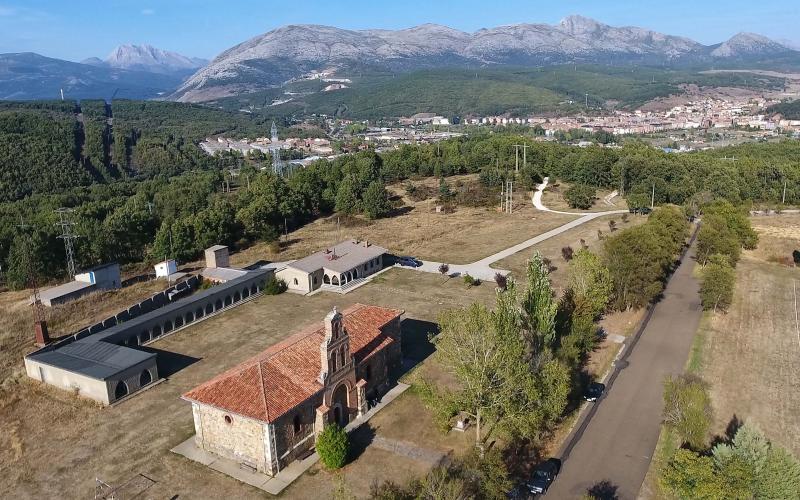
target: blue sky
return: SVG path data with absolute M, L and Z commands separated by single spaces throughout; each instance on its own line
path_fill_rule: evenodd
M 525 22 L 554 24 L 566 15 L 577 13 L 614 25 L 636 25 L 670 34 L 686 36 L 707 44 L 718 43 L 740 31 L 752 31 L 800 45 L 800 34 L 796 28 L 800 19 L 800 3 L 796 0 L 689 0 L 479 0 L 300 0 L 279 2 L 271 0 L 149 0 L 0 0 L 0 53 L 30 51 L 53 57 L 76 60 L 92 56 L 104 57 L 116 46 L 123 43 L 145 43 L 191 56 L 211 58 L 223 50 L 254 36 L 285 24 L 309 23 L 324 24 L 353 29 L 376 28 L 402 28 L 429 22 L 443 24 L 467 31 L 499 25 Z

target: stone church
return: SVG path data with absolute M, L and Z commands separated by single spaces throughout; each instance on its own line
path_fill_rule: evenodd
M 388 391 L 391 377 L 401 366 L 401 343 L 400 324 L 403 311 L 367 305 L 355 304 L 340 313 L 335 308 L 325 317 L 323 325 L 317 324 L 286 339 L 252 358 L 185 393 L 182 398 L 192 404 L 197 447 L 235 461 L 246 467 L 274 476 L 290 462 L 305 455 L 313 448 L 316 435 L 330 422 L 343 426 L 368 410 L 368 401 Z

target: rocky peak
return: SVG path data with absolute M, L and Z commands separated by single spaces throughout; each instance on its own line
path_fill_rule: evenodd
M 558 26 L 564 31 L 572 35 L 580 35 L 593 33 L 607 26 L 593 19 L 579 15 L 571 15 L 561 20 Z

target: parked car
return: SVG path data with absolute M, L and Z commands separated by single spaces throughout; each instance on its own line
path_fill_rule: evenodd
M 525 483 L 529 492 L 534 495 L 541 495 L 545 494 L 560 471 L 561 465 L 561 461 L 555 458 L 551 458 L 546 461 L 538 465 L 533 471 L 529 479 Z
M 397 258 L 397 263 L 402 266 L 409 267 L 414 267 L 414 268 L 422 266 L 422 262 L 413 257 L 404 256 Z
M 601 397 L 605 389 L 605 384 L 597 382 L 591 382 L 586 388 L 583 396 L 585 400 L 590 402 L 595 401 Z

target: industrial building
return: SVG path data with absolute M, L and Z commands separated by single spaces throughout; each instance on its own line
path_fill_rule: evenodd
M 235 306 L 260 294 L 266 281 L 271 278 L 271 270 L 246 271 L 232 279 L 195 293 L 187 297 L 174 300 L 163 306 L 127 320 L 115 320 L 108 327 L 96 333 L 89 329 L 38 350 L 25 357 L 26 373 L 32 378 L 106 404 L 110 404 L 159 380 L 158 358 L 156 354 L 143 351 L 137 348 L 203 319 Z
M 47 306 L 53 306 L 74 300 L 95 291 L 119 289 L 121 285 L 120 269 L 118 263 L 110 263 L 96 267 L 75 275 L 75 280 L 58 286 L 42 290 L 39 293 L 41 303 Z

